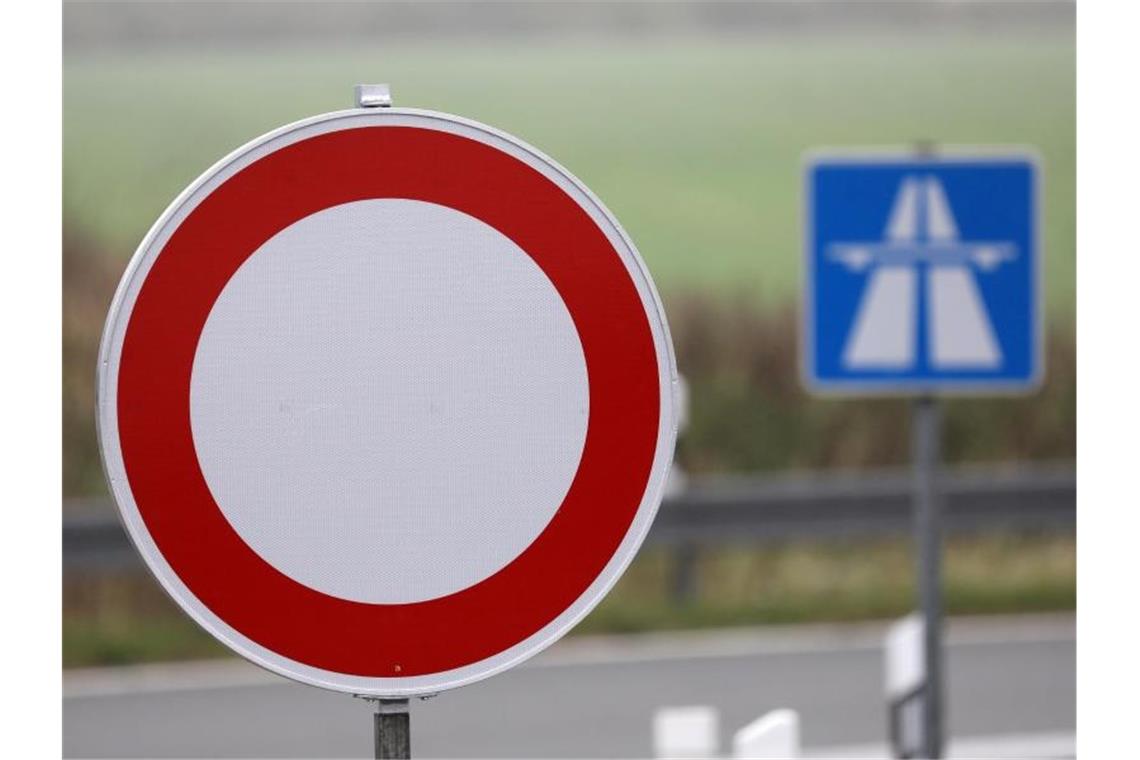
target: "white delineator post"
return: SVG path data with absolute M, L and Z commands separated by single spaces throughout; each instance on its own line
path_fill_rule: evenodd
M 800 724 L 798 712 L 788 709 L 780 709 L 768 713 L 736 732 L 733 739 L 733 757 L 738 759 L 795 758 L 800 757 Z
M 719 715 L 714 707 L 707 706 L 662 707 L 655 712 L 653 727 L 654 755 L 658 758 L 715 758 L 719 751 Z
M 925 625 L 921 614 L 911 614 L 893 624 L 888 630 L 884 644 L 884 677 L 885 693 L 888 705 L 889 738 L 893 755 L 900 758 L 925 757 L 923 721 L 925 676 Z

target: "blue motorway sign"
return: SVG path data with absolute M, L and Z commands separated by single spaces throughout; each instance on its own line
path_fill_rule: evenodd
M 806 163 L 805 291 L 801 349 L 805 379 L 810 389 L 826 392 L 919 394 L 924 393 L 1031 391 L 1039 382 L 1043 364 L 1039 197 L 1039 170 L 1035 157 L 1022 153 L 984 156 L 814 155 Z

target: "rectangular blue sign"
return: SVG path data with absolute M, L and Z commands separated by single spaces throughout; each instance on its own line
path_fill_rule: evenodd
M 805 290 L 801 350 L 805 380 L 811 390 L 844 393 L 976 393 L 1029 391 L 1039 384 L 1043 362 L 1038 161 L 1029 153 L 980 156 L 814 155 L 806 164 Z

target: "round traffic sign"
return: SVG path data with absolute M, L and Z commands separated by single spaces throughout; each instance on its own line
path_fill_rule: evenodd
M 449 114 L 388 108 L 344 111 L 297 122 L 250 142 L 207 171 L 168 208 L 141 244 L 121 282 L 105 326 L 98 376 L 100 440 L 110 487 L 134 544 L 166 591 L 209 633 L 257 664 L 302 682 L 357 694 L 395 696 L 432 693 L 487 677 L 532 656 L 564 634 L 607 593 L 636 552 L 659 505 L 674 446 L 676 370 L 663 310 L 642 260 L 613 217 L 584 186 L 553 161 L 509 135 Z

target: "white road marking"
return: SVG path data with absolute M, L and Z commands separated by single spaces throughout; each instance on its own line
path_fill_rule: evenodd
M 986 758 L 996 760 L 1003 758 L 1076 758 L 1076 735 L 1071 733 L 1040 733 L 966 737 L 951 739 L 947 748 L 946 757 L 950 760 L 957 758 Z M 884 743 L 823 747 L 804 753 L 807 758 L 830 758 L 850 760 L 877 758 L 884 760 L 892 756 Z

